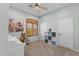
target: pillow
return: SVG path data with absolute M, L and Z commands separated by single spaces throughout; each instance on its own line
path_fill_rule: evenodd
M 8 37 L 8 41 L 14 41 L 18 44 L 22 44 L 22 42 L 16 37 L 18 36 L 13 36 L 9 34 Z
M 10 35 L 8 35 L 8 41 L 13 41 L 13 37 Z

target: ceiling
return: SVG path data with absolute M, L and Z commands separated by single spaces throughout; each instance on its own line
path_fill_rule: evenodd
M 38 14 L 33 8 L 27 6 L 32 3 L 14 3 L 10 4 L 11 9 L 12 8 L 15 8 L 19 10 L 36 16 L 41 16 L 47 14 L 56 10 L 65 6 L 67 6 L 71 3 L 42 3 L 42 6 L 46 7 L 48 9 L 44 10 L 40 10 L 42 11 Z

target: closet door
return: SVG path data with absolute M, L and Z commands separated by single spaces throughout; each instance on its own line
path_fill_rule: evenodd
M 67 18 L 58 19 L 58 30 L 59 34 L 58 32 L 59 39 L 58 37 L 59 45 L 69 48 L 73 49 L 73 17 L 69 17 Z

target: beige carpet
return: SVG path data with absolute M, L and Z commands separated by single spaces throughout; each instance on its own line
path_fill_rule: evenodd
M 30 44 L 26 47 L 24 49 L 24 55 L 27 56 L 79 56 L 79 53 L 70 49 L 60 46 L 57 47 L 51 46 L 46 43 L 42 40 L 39 40 Z

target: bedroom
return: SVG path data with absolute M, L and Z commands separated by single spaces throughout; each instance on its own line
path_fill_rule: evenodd
M 28 3 L 12 3 L 14 4 L 9 4 L 10 8 L 9 6 L 10 11 L 9 14 L 9 19 L 8 23 L 9 21 L 13 27 L 10 28 L 12 29 L 9 28 L 8 40 L 9 46 L 8 44 L 8 49 L 10 54 L 8 55 L 16 55 L 14 56 L 19 55 L 23 56 L 26 55 L 24 56 L 31 55 L 46 55 L 51 56 L 52 54 L 52 56 L 56 55 L 57 56 L 62 55 L 60 56 L 65 55 L 79 55 L 75 52 L 71 52 L 71 51 L 72 50 L 76 51 L 79 51 L 79 30 L 78 32 L 79 28 L 78 26 L 79 24 L 79 19 L 78 21 L 79 15 L 78 17 L 79 13 L 78 12 L 79 8 L 79 4 L 73 4 L 75 3 L 70 4 L 66 3 L 49 3 L 51 4 L 47 3 L 39 4 L 40 6 L 44 6 L 46 8 L 38 10 L 38 6 L 35 11 L 34 6 L 37 6 L 37 5 L 34 5 L 35 3 L 34 4 Z M 45 35 L 49 36 L 48 35 L 49 29 L 51 29 L 52 33 L 52 39 L 50 40 L 47 39 L 45 44 Z M 58 49 L 56 50 L 60 53 L 54 52 L 54 54 L 52 53 L 50 53 L 52 49 L 51 50 L 50 46 L 54 49 Z M 21 34 L 25 36 L 23 40 L 19 40 L 21 36 Z M 18 24 L 20 24 L 20 27 L 17 26 L 19 25 L 14 25 L 14 23 L 19 23 L 17 22 L 22 22 Z M 48 48 L 48 50 L 40 50 L 42 49 L 46 49 L 44 48 Z M 66 47 L 65 50 L 67 47 L 67 50 L 63 51 L 64 50 L 63 48 Z M 61 48 L 62 50 L 63 52 L 60 55 Z M 59 46 L 63 46 L 64 47 L 62 48 L 63 47 L 60 48 Z M 41 44 L 45 45 L 45 47 L 41 45 Z M 38 47 L 40 49 L 35 49 Z M 14 22 L 13 25 L 11 22 Z M 26 21 L 28 20 L 30 19 L 30 21 Z M 32 6 L 32 4 L 33 5 L 33 9 Z M 15 27 L 15 29 L 13 28 L 14 27 Z M 52 47 L 54 46 L 55 48 Z M 45 53 L 40 53 L 43 52 Z M 27 46 L 26 44 L 27 42 Z M 27 48 L 27 52 L 26 50 Z M 33 52 L 32 50 L 33 48 Z M 71 49 L 70 51 L 69 49 L 70 49 Z M 32 29 L 29 29 L 30 28 Z M 22 29 L 24 30 L 21 30 Z M 53 40 L 55 41 L 52 41 Z M 44 42 L 41 42 L 42 41 Z M 37 43 L 34 43 L 35 42 Z M 41 52 L 38 52 L 39 51 Z M 29 54 L 26 54 L 27 53 Z

